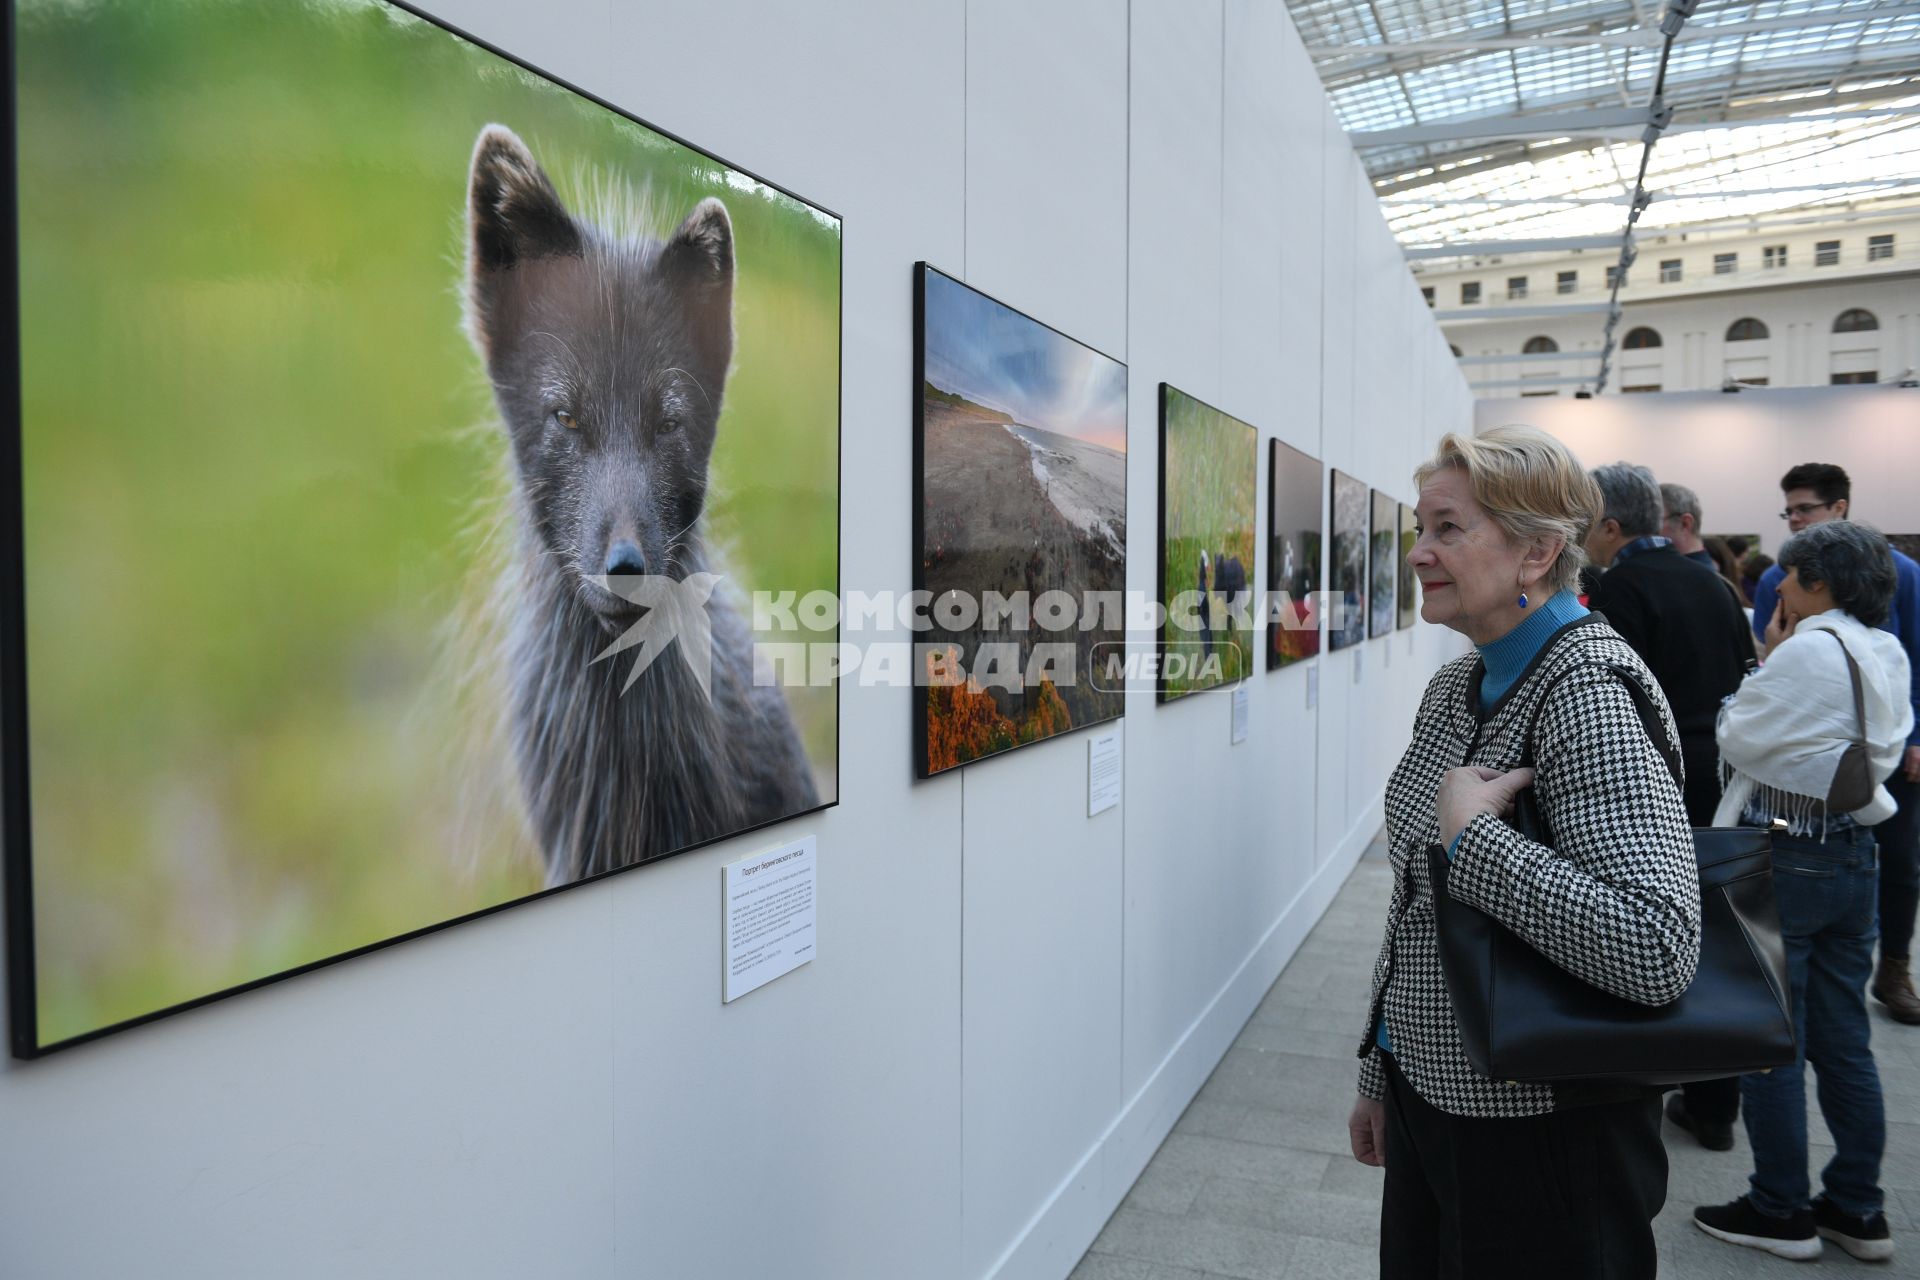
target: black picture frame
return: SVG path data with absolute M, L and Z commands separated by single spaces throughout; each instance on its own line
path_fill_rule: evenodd
M 1266 667 L 1269 673 L 1317 657 L 1323 648 L 1321 599 L 1324 540 L 1323 500 L 1325 467 L 1320 461 L 1276 438 L 1270 439 L 1267 537 L 1268 542 Z M 1312 615 L 1312 627 L 1289 626 L 1286 614 L 1290 609 L 1295 624 Z M 1297 536 L 1284 531 L 1298 526 Z M 1291 561 L 1295 572 L 1286 572 Z
M 1368 485 L 1338 468 L 1330 468 L 1330 521 L 1332 532 L 1329 542 L 1328 597 L 1335 604 L 1340 626 L 1331 615 L 1327 627 L 1329 651 L 1339 651 L 1366 640 L 1368 621 L 1368 562 L 1370 509 Z
M 915 263 L 913 280 L 912 489 L 912 586 L 916 600 L 929 591 L 926 464 L 926 409 L 928 326 L 927 284 L 936 276 L 1013 317 L 1085 351 L 1116 368 L 1122 381 L 1121 402 L 1125 406 L 1125 384 L 1130 372 L 1124 362 L 925 261 Z M 912 696 L 912 754 L 917 779 L 927 779 L 961 771 L 969 765 L 997 758 L 1125 717 L 1125 686 L 1111 690 L 1112 712 L 1072 723 L 1062 730 L 1021 742 L 1017 736 L 1006 746 L 935 767 L 930 742 L 929 689 L 919 682 L 920 668 L 917 658 Z M 1114 641 L 1098 642 L 1077 674 L 1089 682 L 1096 677 L 1089 659 L 1106 655 L 1100 644 L 1113 644 L 1124 661 L 1126 647 L 1124 618 Z M 1123 532 L 1119 590 L 1125 591 L 1125 538 Z M 1122 523 L 1127 520 L 1124 472 L 1121 496 Z
M 0 76 L 4 76 L 5 126 L 0 128 L 0 242 L 11 250 L 0 254 L 0 836 L 3 840 L 9 1051 L 21 1061 L 41 1058 L 539 900 L 835 808 L 840 804 L 842 717 L 836 686 L 833 754 L 836 782 L 833 798 L 803 810 L 692 843 L 654 857 L 545 888 L 45 1043 L 39 1038 L 28 745 L 25 555 L 22 483 L 22 379 L 17 89 L 19 45 L 14 0 L 0 0 Z M 846 243 L 844 216 L 449 22 L 406 0 L 376 0 L 579 98 L 805 206 L 835 223 L 840 244 Z M 844 477 L 844 360 L 835 373 L 835 474 Z M 835 279 L 837 331 L 845 333 L 845 253 L 839 254 Z M 843 584 L 843 547 L 837 522 L 833 530 L 834 592 L 840 596 Z
M 1417 536 L 1417 513 L 1411 505 L 1399 503 L 1398 590 L 1397 630 L 1411 628 L 1418 619 L 1419 602 L 1416 577 L 1409 561 Z
M 1369 613 L 1368 638 L 1377 638 L 1391 634 L 1396 628 L 1397 590 L 1397 569 L 1399 558 L 1399 542 L 1398 503 L 1390 495 L 1376 489 L 1370 493 L 1368 592 Z
M 1171 397 L 1179 396 L 1205 411 L 1245 429 L 1248 448 L 1246 482 L 1247 543 L 1243 557 L 1219 557 L 1208 590 L 1209 599 L 1223 590 L 1247 593 L 1248 617 L 1252 616 L 1252 562 L 1260 531 L 1258 494 L 1259 430 L 1253 425 L 1164 381 L 1158 387 L 1158 464 L 1157 468 L 1156 587 L 1158 603 L 1170 613 L 1156 635 L 1156 702 L 1162 705 L 1217 688 L 1232 688 L 1252 675 L 1256 627 L 1248 627 L 1237 674 L 1198 688 L 1175 690 L 1168 676 L 1168 661 L 1173 654 L 1189 652 L 1173 645 L 1193 645 L 1193 641 L 1168 642 L 1167 635 L 1172 624 L 1171 605 L 1176 593 L 1169 581 L 1169 418 Z M 1237 585 L 1218 586 L 1230 560 L 1239 561 Z

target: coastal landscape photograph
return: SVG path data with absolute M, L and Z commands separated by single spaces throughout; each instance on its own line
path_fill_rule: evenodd
M 1125 587 L 1126 487 L 1126 366 L 923 264 L 917 282 L 919 396 L 916 588 L 929 592 L 934 627 L 919 640 L 944 648 L 945 668 L 966 673 L 958 683 L 928 678 L 916 693 L 921 775 L 930 775 L 1124 714 L 1120 683 L 1095 680 L 1095 656 L 1124 653 L 1124 621 L 1115 612 L 1090 629 L 1078 625 L 1092 593 L 1121 593 Z M 1049 592 L 1066 592 L 1079 612 L 1061 631 L 985 615 L 988 592 L 1010 599 L 1023 595 L 1030 609 Z M 1072 646 L 1072 664 L 1049 662 L 1034 646 Z

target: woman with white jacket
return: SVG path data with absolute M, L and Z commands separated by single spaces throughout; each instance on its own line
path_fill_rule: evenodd
M 1872 826 L 1893 814 L 1895 806 L 1883 784 L 1901 760 L 1913 723 L 1908 660 L 1895 636 L 1883 630 L 1897 581 L 1886 539 L 1869 526 L 1837 519 L 1809 527 L 1785 543 L 1778 562 L 1787 572 L 1766 665 L 1746 679 L 1721 710 L 1717 732 L 1726 787 L 1715 825 L 1787 826 L 1774 840 L 1773 877 L 1785 943 L 1800 1056 L 1792 1065 L 1741 1078 L 1743 1113 L 1755 1160 L 1749 1193 L 1727 1205 L 1695 1209 L 1695 1224 L 1714 1237 L 1802 1261 L 1819 1255 L 1825 1237 L 1860 1259 L 1885 1259 L 1893 1254 L 1879 1178 L 1886 1133 L 1882 1091 L 1872 1054 L 1865 994 L 1876 939 L 1877 863 Z M 1823 1195 L 1809 1203 L 1804 1066 L 1809 1061 L 1819 1074 L 1819 1106 L 1838 1150 L 1822 1172 Z M 1849 812 L 1831 812 L 1825 804 L 1849 748 L 1863 742 L 1873 791 L 1869 804 Z

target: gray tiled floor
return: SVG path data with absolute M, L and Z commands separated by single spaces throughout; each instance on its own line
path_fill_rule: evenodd
M 1375 1276 L 1381 1172 L 1357 1164 L 1348 1153 L 1345 1120 L 1354 1095 L 1354 1039 L 1391 887 L 1383 846 L 1376 841 L 1087 1253 L 1070 1280 L 1344 1280 Z M 1693 1206 L 1730 1200 L 1745 1190 L 1749 1148 L 1741 1132 L 1731 1153 L 1709 1153 L 1669 1126 L 1670 1175 L 1668 1207 L 1656 1224 L 1663 1276 L 1689 1280 L 1805 1276 L 1804 1266 L 1710 1240 L 1690 1224 Z M 1902 1251 L 1891 1266 L 1867 1267 L 1829 1246 L 1822 1265 L 1878 1276 L 1920 1276 L 1920 1029 L 1894 1024 L 1874 1005 L 1874 1045 L 1886 1094 L 1889 1140 L 1884 1172 L 1889 1220 Z M 1816 1110 L 1811 1121 L 1816 1169 L 1832 1152 Z

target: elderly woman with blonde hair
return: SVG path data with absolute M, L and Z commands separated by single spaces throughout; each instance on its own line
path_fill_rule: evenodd
M 1389 780 L 1385 803 L 1394 885 L 1359 1054 L 1363 1062 L 1349 1128 L 1355 1158 L 1386 1169 L 1380 1230 L 1383 1277 L 1654 1277 L 1657 1263 L 1651 1224 L 1665 1202 L 1667 1174 L 1657 1091 L 1625 1086 L 1518 1083 L 1481 1076 L 1466 1059 L 1441 968 L 1427 849 L 1447 851 L 1449 892 L 1496 919 L 1566 972 L 1616 996 L 1649 1006 L 1672 1002 L 1692 983 L 1701 939 L 1698 872 L 1680 786 L 1664 762 L 1680 745 L 1661 689 L 1630 646 L 1573 594 L 1600 497 L 1587 471 L 1563 444 L 1530 427 L 1505 427 L 1474 436 L 1448 435 L 1419 471 L 1418 537 L 1408 562 L 1423 588 L 1422 617 L 1468 636 L 1475 650 L 1444 666 L 1428 684 L 1406 753 Z M 1525 838 L 1508 821 L 1517 793 L 1532 785 L 1554 847 Z M 1635 680 L 1659 714 L 1668 752 L 1651 740 L 1623 679 Z

